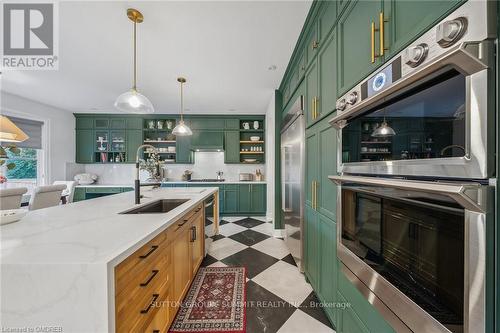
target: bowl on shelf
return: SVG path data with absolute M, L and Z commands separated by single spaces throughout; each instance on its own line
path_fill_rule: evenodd
M 248 163 L 253 163 L 257 162 L 257 159 L 249 159 L 247 158 L 243 160 L 243 162 Z
M 11 223 L 16 222 L 20 220 L 27 214 L 28 210 L 26 209 L 12 209 L 10 210 L 1 210 L 0 213 L 0 225 L 2 225 Z
M 251 136 L 250 139 L 252 141 L 259 141 L 260 139 L 260 137 L 258 136 Z
M 175 153 L 176 151 L 176 147 L 174 146 L 171 146 L 167 147 L 168 152 L 171 153 Z

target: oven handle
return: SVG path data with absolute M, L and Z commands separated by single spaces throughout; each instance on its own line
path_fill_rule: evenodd
M 424 78 L 442 68 L 450 65 L 466 75 L 470 75 L 490 67 L 492 60 L 493 45 L 491 41 L 483 41 L 481 42 L 465 42 L 454 46 L 450 52 L 446 53 L 430 62 L 423 64 L 422 68 L 400 79 L 386 89 L 374 96 L 361 101 L 347 111 L 339 112 L 328 122 L 337 129 L 342 129 L 348 120 L 364 112 L 374 104 L 386 98 L 393 93 L 406 87 Z
M 479 213 L 485 213 L 488 199 L 486 192 L 488 187 L 477 183 L 451 183 L 394 179 L 380 178 L 376 177 L 346 176 L 329 176 L 328 178 L 337 184 L 348 183 L 354 183 L 366 185 L 380 186 L 405 190 L 409 190 L 422 192 L 443 194 L 455 200 L 467 210 Z

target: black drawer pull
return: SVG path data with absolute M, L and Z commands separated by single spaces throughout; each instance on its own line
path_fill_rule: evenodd
M 146 282 L 140 284 L 141 287 L 144 287 L 148 285 L 157 274 L 158 274 L 159 270 L 152 270 L 152 274 L 151 275 Z
M 147 314 L 153 305 L 154 302 L 158 299 L 159 295 L 160 294 L 153 294 L 152 297 L 153 295 L 152 299 L 147 308 L 140 311 L 141 314 Z
M 201 210 L 201 208 L 199 208 L 194 211 L 197 212 Z
M 140 259 L 144 259 L 151 255 L 158 247 L 157 245 L 153 245 L 150 250 L 146 254 L 142 255 L 139 256 Z

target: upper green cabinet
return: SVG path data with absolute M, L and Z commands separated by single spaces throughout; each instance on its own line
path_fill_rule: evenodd
M 426 1 L 424 6 L 422 1 L 412 0 L 407 0 L 403 1 L 397 0 L 384 0 L 384 7 L 383 12 L 386 28 L 384 32 L 384 38 L 386 41 L 386 50 L 385 55 L 387 59 L 403 49 L 409 42 L 418 37 L 420 33 L 426 30 L 438 21 L 449 12 L 465 1 L 463 0 L 440 0 Z
M 336 32 L 335 30 L 330 34 L 328 39 L 324 41 L 323 46 L 318 55 L 318 88 L 319 92 L 316 104 L 316 122 L 332 112 L 336 110 L 337 90 L 337 61 Z
M 379 40 L 372 29 L 378 26 L 378 20 L 379 14 L 382 10 L 382 1 L 370 1 L 354 0 L 349 2 L 346 8 L 340 17 L 337 28 L 338 36 L 338 89 L 339 95 L 343 94 L 359 81 L 366 76 L 381 63 L 380 57 L 375 57 L 372 60 L 372 55 L 378 54 Z
M 126 156 L 127 162 L 132 163 L 136 162 L 135 161 L 138 147 L 143 144 L 143 133 L 142 129 L 130 129 L 132 130 L 127 130 L 126 134 L 127 138 L 126 142 L 127 146 L 127 152 Z
M 307 71 L 305 77 L 306 87 L 306 91 L 304 104 L 304 111 L 306 118 L 307 126 L 311 125 L 317 120 L 318 116 L 319 93 L 318 76 L 318 68 L 317 61 L 314 61 Z
M 94 133 L 92 129 L 76 129 L 76 163 L 93 163 L 94 149 Z
M 230 131 L 225 131 L 224 136 L 224 157 L 225 163 L 240 163 L 240 132 L 236 130 Z
M 193 130 L 212 129 L 210 130 L 217 129 L 223 129 L 225 126 L 225 120 L 220 118 L 192 118 L 191 121 L 191 129 Z
M 322 47 L 325 40 L 327 38 L 330 31 L 333 27 L 336 21 L 337 17 L 337 1 L 321 1 L 321 6 L 319 10 L 318 18 L 319 40 Z
M 200 131 L 194 130 L 191 139 L 191 144 L 193 149 L 218 149 L 222 150 L 224 141 L 223 135 L 223 131 L 219 130 L 206 130 Z

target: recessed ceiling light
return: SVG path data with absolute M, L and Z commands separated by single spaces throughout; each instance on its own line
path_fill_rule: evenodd
M 275 65 L 270 65 L 268 68 L 268 70 L 273 71 L 277 69 L 277 66 Z
M 237 109 L 231 108 L 229 109 L 228 110 L 228 111 L 233 112 L 237 111 L 235 110 Z

